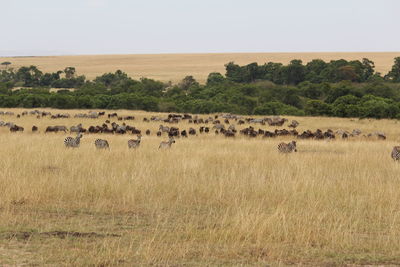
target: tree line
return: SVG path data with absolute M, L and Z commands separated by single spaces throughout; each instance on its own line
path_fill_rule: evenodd
M 359 61 L 334 60 L 327 62 L 317 59 L 304 64 L 299 60 L 293 60 L 287 65 L 271 62 L 261 65 L 254 63 L 242 66 L 231 62 L 225 65 L 226 73 L 209 73 L 206 84 L 200 84 L 190 75 L 177 84 L 166 83 L 146 78 L 134 79 L 120 70 L 113 73 L 106 73 L 91 80 L 87 80 L 84 75 L 78 76 L 74 67 L 69 67 L 53 73 L 44 73 L 35 66 L 24 66 L 15 70 L 10 68 L 10 64 L 1 64 L 6 67 L 0 72 L 0 107 L 16 107 L 33 108 L 48 107 L 66 109 L 137 109 L 149 111 L 203 113 L 226 112 L 247 115 L 292 115 L 388 118 L 400 118 L 400 57 L 394 59 L 392 69 L 384 76 L 374 70 L 374 63 L 367 59 Z M 50 88 L 63 88 L 55 92 L 49 90 Z

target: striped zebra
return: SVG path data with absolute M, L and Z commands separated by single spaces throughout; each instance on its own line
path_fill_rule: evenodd
M 168 133 L 170 130 L 171 129 L 167 126 L 160 125 L 159 130 L 159 131 Z
M 141 140 L 141 135 L 137 135 L 137 139 L 135 140 L 136 139 L 132 139 L 128 140 L 128 148 L 138 148 L 140 146 Z
M 280 143 L 278 146 L 278 151 L 282 153 L 290 153 L 294 151 L 295 152 L 297 152 L 296 145 L 296 141 L 292 141 L 292 142 L 285 144 L 287 143 Z
M 94 146 L 98 149 L 109 149 L 109 144 L 107 140 L 100 139 L 96 139 L 94 144 L 96 145 Z
M 169 141 L 164 141 L 160 143 L 159 149 L 169 149 L 171 147 L 172 143 L 175 143 L 175 141 L 173 137 L 171 137 L 170 136 Z
M 393 147 L 393 149 L 391 155 L 392 159 L 398 161 L 396 160 L 400 160 L 400 146 L 397 146 Z
M 82 138 L 82 134 L 80 133 L 79 132 L 75 138 L 71 137 L 66 137 L 64 141 L 65 146 L 68 148 L 73 147 L 71 148 L 76 148 L 80 146 L 80 139 Z

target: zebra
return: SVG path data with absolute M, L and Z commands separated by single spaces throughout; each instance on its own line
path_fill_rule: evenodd
M 94 144 L 96 145 L 94 146 L 98 149 L 109 149 L 109 144 L 107 140 L 100 139 L 96 139 Z
M 392 159 L 398 161 L 396 160 L 400 160 L 400 146 L 394 146 L 391 154 Z
M 140 146 L 141 140 L 141 135 L 137 135 L 137 139 L 135 140 L 136 139 L 132 139 L 128 140 L 128 148 L 138 148 Z
M 82 128 L 82 124 L 81 123 L 76 126 L 72 126 L 71 125 L 70 130 L 71 134 L 73 132 L 80 132 Z
M 296 128 L 299 124 L 299 122 L 295 120 L 292 120 L 291 124 L 287 126 L 290 128 Z
M 282 153 L 290 153 L 294 151 L 295 152 L 297 152 L 296 145 L 296 141 L 292 141 L 292 142 L 285 144 L 287 143 L 280 143 L 278 146 L 278 151 Z
M 76 148 L 80 146 L 80 139 L 81 139 L 83 135 L 80 133 L 78 133 L 76 137 L 77 138 L 70 137 L 66 137 L 64 141 L 65 146 L 68 148 Z
M 175 141 L 173 137 L 171 137 L 170 136 L 169 141 L 162 141 L 160 144 L 159 149 L 169 149 L 171 147 L 172 143 L 175 143 Z
M 170 129 L 168 126 L 166 126 L 160 125 L 159 130 L 159 131 L 168 133 Z

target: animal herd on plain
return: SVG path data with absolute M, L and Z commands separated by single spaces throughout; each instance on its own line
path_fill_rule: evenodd
M 197 125 L 202 125 L 197 129 L 191 127 L 187 130 L 185 129 L 181 130 L 177 127 L 160 124 L 156 134 L 159 138 L 164 134 L 168 134 L 168 140 L 160 142 L 159 149 L 170 149 L 176 138 L 194 136 L 198 134 L 207 134 L 214 131 L 215 135 L 222 135 L 228 138 L 236 137 L 237 134 L 253 138 L 260 136 L 264 138 L 271 138 L 281 136 L 287 136 L 299 139 L 330 140 L 337 138 L 346 139 L 362 136 L 368 138 L 374 137 L 380 140 L 386 140 L 386 135 L 382 132 L 375 132 L 362 135 L 361 130 L 355 129 L 351 132 L 345 131 L 340 129 L 336 131 L 329 129 L 325 131 L 318 129 L 315 131 L 307 130 L 300 133 L 295 129 L 299 126 L 299 121 L 293 120 L 287 125 L 290 130 L 284 129 L 276 129 L 272 131 L 260 129 L 256 129 L 255 124 L 282 127 L 288 120 L 278 116 L 262 118 L 246 118 L 241 116 L 230 114 L 216 115 L 212 117 L 202 118 L 188 114 L 169 114 L 166 118 L 155 116 L 148 118 L 143 118 L 143 122 L 158 122 L 172 124 L 176 124 L 182 121 L 186 121 L 190 124 Z M 119 116 L 116 112 L 107 114 L 107 118 L 102 125 L 91 125 L 87 129 L 80 123 L 69 128 L 63 125 L 46 126 L 45 133 L 56 133 L 60 132 L 67 133 L 77 133 L 76 137 L 68 137 L 63 140 L 66 148 L 79 148 L 83 134 L 124 134 L 129 133 L 137 135 L 137 139 L 128 139 L 127 144 L 129 149 L 138 149 L 141 143 L 142 131 L 132 126 L 126 124 L 125 121 L 131 121 L 135 120 L 135 116 Z M 72 116 L 67 113 L 61 113 L 53 114 L 47 111 L 32 110 L 34 111 L 25 111 L 15 117 L 34 115 L 37 119 L 48 117 L 53 120 L 71 118 Z M 277 147 L 278 151 L 285 154 L 298 151 L 294 140 L 288 143 L 279 143 Z M 74 115 L 73 118 L 97 119 L 106 116 L 106 112 L 97 112 L 91 111 L 87 113 L 79 113 Z M 25 128 L 16 124 L 17 123 L 0 121 L 0 127 L 8 127 L 11 132 L 23 132 Z M 111 144 L 105 139 L 96 139 L 94 144 L 97 149 L 109 149 Z M 394 146 L 390 156 L 396 161 L 400 161 L 400 146 Z M 9 116 L 15 116 L 14 112 L 5 111 L 0 111 L 0 115 Z M 243 125 L 247 123 L 252 125 L 237 131 L 235 125 Z M 38 132 L 39 128 L 35 124 L 32 128 L 32 132 Z M 124 122 L 121 124 L 109 121 L 113 119 Z M 150 129 L 143 131 L 147 135 L 151 135 Z M 231 124 L 232 120 L 236 124 Z
M 78 148 L 80 145 L 80 139 L 84 136 L 79 132 L 75 138 L 69 136 L 64 139 L 64 143 L 67 148 Z M 141 141 L 141 134 L 137 135 L 137 139 L 129 139 L 127 143 L 128 143 L 128 148 L 131 149 L 135 149 L 139 148 Z M 103 139 L 96 139 L 94 143 L 95 147 L 98 149 L 108 149 L 111 147 L 110 146 L 107 140 Z M 163 149 L 170 148 L 173 143 L 175 143 L 175 141 L 173 137 L 169 137 L 169 141 L 162 141 L 159 146 L 159 149 Z

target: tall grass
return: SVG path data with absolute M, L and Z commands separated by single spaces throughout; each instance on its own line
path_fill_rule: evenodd
M 158 151 L 159 142 L 168 138 L 154 136 L 159 123 L 143 123 L 141 117 L 150 115 L 142 112 L 117 111 L 121 113 L 137 115 L 136 121 L 128 123 L 144 130 L 149 129 L 153 131 L 151 136 L 143 136 L 139 150 L 129 150 L 126 143 L 130 136 L 112 135 L 83 135 L 80 149 L 66 149 L 62 141 L 68 134 L 44 134 L 44 127 L 50 125 L 73 125 L 83 121 L 84 126 L 101 124 L 104 120 L 76 119 L 52 120 L 44 118 L 39 120 L 34 117 L 0 118 L 26 127 L 25 133 L 10 134 L 7 129 L 1 129 L 0 191 L 0 263 L 14 265 L 28 263 L 62 265 L 110 265 L 159 264 L 164 265 L 183 264 L 194 265 L 271 264 L 378 263 L 400 263 L 400 174 L 400 165 L 390 159 L 391 148 L 399 142 L 398 125 L 395 121 L 357 120 L 326 118 L 298 118 L 300 131 L 307 129 L 360 129 L 365 133 L 377 130 L 384 131 L 389 136 L 387 141 L 372 140 L 361 137 L 346 141 L 298 141 L 298 152 L 287 155 L 278 154 L 276 147 L 278 143 L 289 138 L 268 139 L 239 137 L 228 139 L 210 134 L 178 139 L 169 151 Z M 98 233 L 97 237 L 61 237 L 42 234 L 56 231 Z M 98 137 L 107 139 L 110 144 L 110 151 L 96 151 L 93 142 Z M 36 124 L 42 133 L 32 134 L 28 128 Z M 182 123 L 179 128 L 188 128 L 190 124 Z M 263 129 L 275 129 L 264 125 Z

